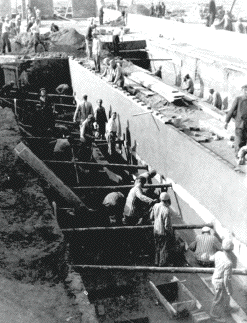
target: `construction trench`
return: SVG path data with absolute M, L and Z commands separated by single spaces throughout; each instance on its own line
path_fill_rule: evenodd
M 65 279 L 70 267 L 80 273 L 82 282 L 77 274 L 69 273 L 68 280 L 72 281 L 74 295 L 82 313 L 67 315 L 74 322 L 96 322 L 163 322 L 165 317 L 167 322 L 175 322 L 157 301 L 149 285 L 149 279 L 158 285 L 170 281 L 175 274 L 165 273 L 145 272 L 142 268 L 138 273 L 121 268 L 98 270 L 90 265 L 125 265 L 153 266 L 153 246 L 151 242 L 136 257 L 127 245 L 118 244 L 119 240 L 125 242 L 126 236 L 131 240 L 135 240 L 135 229 L 109 231 L 100 229 L 93 231 L 66 231 L 72 224 L 80 228 L 86 225 L 80 219 L 68 220 L 66 205 L 64 205 L 64 215 L 61 210 L 56 220 L 54 212 L 53 198 L 58 196 L 33 171 L 13 155 L 13 149 L 21 139 L 19 131 L 10 109 L 6 108 L 1 111 L 4 120 L 9 120 L 2 125 L 4 136 L 9 139 L 2 144 L 3 160 L 7 160 L 0 174 L 5 184 L 1 192 L 1 202 L 6 203 L 5 215 L 12 208 L 15 215 L 7 220 L 11 230 L 5 228 L 2 234 L 5 240 L 14 242 L 3 261 L 5 273 L 22 281 L 32 282 L 36 280 L 57 282 Z M 42 58 L 31 60 L 27 58 L 4 64 L 4 71 L 0 76 L 1 84 L 12 79 L 16 80 L 16 70 L 24 83 L 28 73 L 28 92 L 37 93 L 41 87 L 47 87 L 52 94 L 59 83 L 69 83 L 80 99 L 86 92 L 93 104 L 99 97 L 103 99 L 105 108 L 109 113 L 110 106 L 119 113 L 123 134 L 127 126 L 131 134 L 131 144 L 134 162 L 140 159 L 156 169 L 160 175 L 165 175 L 182 186 L 173 185 L 173 189 L 179 193 L 185 188 L 190 199 L 195 196 L 203 206 L 208 205 L 207 201 L 214 200 L 214 204 L 204 218 L 199 217 L 196 208 L 179 195 L 175 195 L 170 188 L 173 205 L 177 208 L 177 198 L 182 211 L 183 219 L 173 219 L 178 227 L 183 222 L 198 224 L 197 230 L 204 223 L 213 222 L 221 235 L 221 228 L 209 212 L 219 215 L 220 222 L 228 228 L 232 225 L 231 215 L 226 219 L 224 202 L 234 212 L 235 224 L 232 228 L 233 232 L 237 230 L 240 241 L 244 242 L 245 222 L 242 218 L 242 210 L 245 206 L 245 201 L 241 201 L 241 206 L 236 214 L 234 191 L 245 191 L 244 179 L 241 174 L 235 173 L 231 155 L 222 150 L 223 156 L 218 154 L 218 141 L 206 142 L 213 136 L 209 130 L 198 131 L 198 119 L 208 119 L 189 98 L 177 106 L 171 105 L 160 95 L 147 95 L 148 90 L 139 85 L 133 85 L 137 79 L 128 78 L 131 94 L 112 87 L 92 72 L 92 66 L 71 58 L 46 59 Z M 203 305 L 203 310 L 208 313 L 212 300 L 212 294 L 199 277 L 188 273 L 177 273 L 176 276 L 186 285 Z M 246 311 L 246 291 L 236 280 L 233 296 Z M 143 49 L 131 52 L 133 63 L 150 70 L 150 60 L 145 60 L 145 66 L 140 60 L 144 53 Z M 95 206 L 94 191 L 89 196 L 83 188 L 75 191 L 89 207 Z M 184 120 L 189 112 L 191 117 L 184 132 L 169 123 L 182 116 Z M 14 193 L 17 198 L 13 202 L 13 188 L 6 178 L 7 174 L 20 180 L 20 187 Z M 190 242 L 194 239 L 196 231 L 186 230 L 177 230 L 185 241 Z M 78 186 L 74 172 L 69 165 L 60 175 L 71 174 L 70 179 L 74 187 Z M 143 241 L 152 241 L 152 228 L 136 229 L 144 235 Z M 126 61 L 123 65 L 127 72 L 144 72 Z M 211 187 L 212 181 L 204 182 L 203 177 L 213 178 L 217 172 L 220 181 Z M 32 145 L 32 151 L 43 159 L 45 152 Z M 90 176 L 85 186 L 97 185 L 98 179 Z M 66 107 L 59 106 L 58 100 L 57 111 L 67 113 L 69 121 L 71 116 Z M 32 103 L 37 97 L 33 95 L 28 98 L 27 109 L 32 109 Z M 91 237 L 97 233 L 99 243 L 91 244 Z M 82 250 L 79 246 L 78 241 L 82 242 L 82 235 L 85 242 L 89 241 Z M 48 167 L 55 171 L 60 167 L 47 163 Z M 102 191 L 97 202 L 98 206 L 106 192 Z M 45 252 L 41 253 L 33 247 L 38 244 Z M 89 264 L 88 268 L 72 267 L 80 264 Z M 33 201 L 36 201 L 34 213 L 30 207 Z M 20 251 L 24 246 L 25 250 L 17 255 L 14 246 Z M 227 140 L 223 139 L 220 143 L 227 148 Z M 141 135 L 149 128 L 149 137 Z M 66 247 L 66 241 L 70 241 L 70 253 Z M 102 250 L 102 240 L 109 250 Z M 29 252 L 28 245 L 31 240 L 33 249 Z M 69 105 L 73 104 L 69 99 L 62 102 Z M 18 110 L 19 117 L 28 122 L 26 114 L 22 118 Z M 184 318 L 184 322 L 191 322 L 191 317 Z M 218 185 L 224 185 L 224 195 Z M 202 200 L 200 195 L 202 191 L 206 192 Z M 175 155 L 170 153 L 176 147 Z M 230 318 L 228 322 L 236 322 Z M 206 274 L 205 279 L 211 276 Z

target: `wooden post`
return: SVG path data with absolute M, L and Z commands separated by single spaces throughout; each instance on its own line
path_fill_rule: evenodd
M 153 225 L 144 225 L 142 226 L 128 226 L 108 227 L 96 227 L 76 228 L 72 228 L 62 229 L 63 232 L 69 232 L 73 233 L 78 232 L 97 231 L 114 231 L 137 230 L 148 230 L 153 229 Z M 207 226 L 213 229 L 213 225 L 211 224 L 193 225 L 195 224 L 173 224 L 172 226 L 174 230 L 196 229 L 200 229 L 205 226 Z
M 161 267 L 139 266 L 118 266 L 96 265 L 71 265 L 73 268 L 85 270 L 85 269 L 89 270 L 93 270 L 93 269 L 97 270 L 122 271 L 133 271 L 148 272 L 169 273 L 186 273 L 195 274 L 200 273 L 209 274 L 213 274 L 214 268 L 191 267 Z M 247 274 L 247 269 L 233 269 L 232 272 L 233 275 L 242 275 L 246 276 Z

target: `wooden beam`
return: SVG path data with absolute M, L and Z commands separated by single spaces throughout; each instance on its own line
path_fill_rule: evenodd
M 116 168 L 135 169 L 135 170 L 139 169 L 143 169 L 148 170 L 148 166 L 138 165 L 119 164 L 100 164 L 91 162 L 69 161 L 65 161 L 49 160 L 45 160 L 43 161 L 47 163 L 62 164 L 75 164 L 73 163 L 80 165 L 85 166 L 85 168 L 104 168 L 102 167 Z
M 169 273 L 186 273 L 195 274 L 200 273 L 209 274 L 213 274 L 214 268 L 191 267 L 161 267 L 139 266 L 119 266 L 97 265 L 72 265 L 74 264 L 70 265 L 74 268 L 78 269 L 82 269 L 93 270 L 93 269 L 100 270 L 107 270 L 112 271 L 110 270 L 125 271 L 133 271 L 148 272 Z M 233 275 L 242 275 L 246 276 L 247 274 L 247 269 L 233 269 L 232 272 Z
M 142 226 L 128 226 L 108 227 L 96 227 L 76 228 L 72 228 L 62 229 L 63 232 L 72 232 L 70 233 L 78 232 L 97 231 L 110 231 L 115 230 L 119 231 L 132 230 L 148 230 L 153 229 L 153 225 L 144 225 Z M 199 225 L 195 224 L 173 224 L 172 226 L 174 230 L 200 229 L 205 226 L 207 226 L 211 228 L 213 228 L 213 224 L 203 224 Z
M 86 206 L 76 194 L 56 176 L 34 153 L 22 142 L 14 148 L 16 154 L 33 169 L 37 173 L 45 179 L 59 194 L 68 204 L 78 209 L 82 209 L 86 211 L 90 211 Z
M 74 190 L 92 190 L 96 189 L 105 190 L 114 190 L 125 189 L 129 189 L 133 188 L 133 185 L 121 185 L 117 186 L 89 186 L 73 187 Z M 147 188 L 163 188 L 172 187 L 172 184 L 146 184 L 145 186 L 144 184 L 144 189 Z M 107 168 L 107 164 L 102 165 Z
M 56 94 L 48 94 L 46 95 L 53 97 L 51 96 L 58 97 L 62 97 L 73 98 L 75 97 L 70 95 Z M 38 93 L 30 92 L 27 93 L 30 95 L 37 95 L 37 96 L 41 94 Z

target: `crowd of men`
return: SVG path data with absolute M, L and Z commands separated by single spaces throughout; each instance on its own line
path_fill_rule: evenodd
M 158 2 L 155 7 L 153 3 L 151 5 L 150 12 L 150 16 L 156 17 L 160 18 L 165 17 L 166 11 L 166 4 L 165 6 L 164 2 Z

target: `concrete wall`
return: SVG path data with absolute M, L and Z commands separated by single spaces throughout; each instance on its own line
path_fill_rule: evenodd
M 83 18 L 96 17 L 97 13 L 97 7 L 96 0 L 72 0 L 73 16 L 75 18 Z
M 5 17 L 8 13 L 10 17 L 11 13 L 11 0 L 0 0 L 0 17 Z
M 41 13 L 41 17 L 46 17 L 44 18 L 53 17 L 53 0 L 29 0 L 29 4 L 33 10 L 34 7 L 37 7 L 37 9 L 40 9 Z
M 133 117 L 133 114 L 142 112 L 144 108 L 130 97 L 118 89 L 115 89 L 110 85 L 77 63 L 76 61 L 70 60 L 70 67 L 73 89 L 81 99 L 86 92 L 94 106 L 97 99 L 102 98 L 105 107 L 108 111 L 110 106 L 120 114 L 122 129 L 125 130 L 128 122 L 132 140 L 132 145 L 136 144 L 136 153 L 151 166 L 157 169 L 158 173 L 163 174 L 178 183 L 202 205 L 207 211 L 205 214 L 205 220 L 211 221 L 209 216 L 207 220 L 207 212 L 210 212 L 222 225 L 233 233 L 237 239 L 247 244 L 247 237 L 246 233 L 247 227 L 247 213 L 246 215 L 247 202 L 246 196 L 247 192 L 247 186 L 246 177 L 239 174 L 234 171 L 231 166 L 205 148 L 171 126 L 163 124 L 160 118 L 157 118 L 158 130 L 151 116 L 147 114 L 137 117 Z

